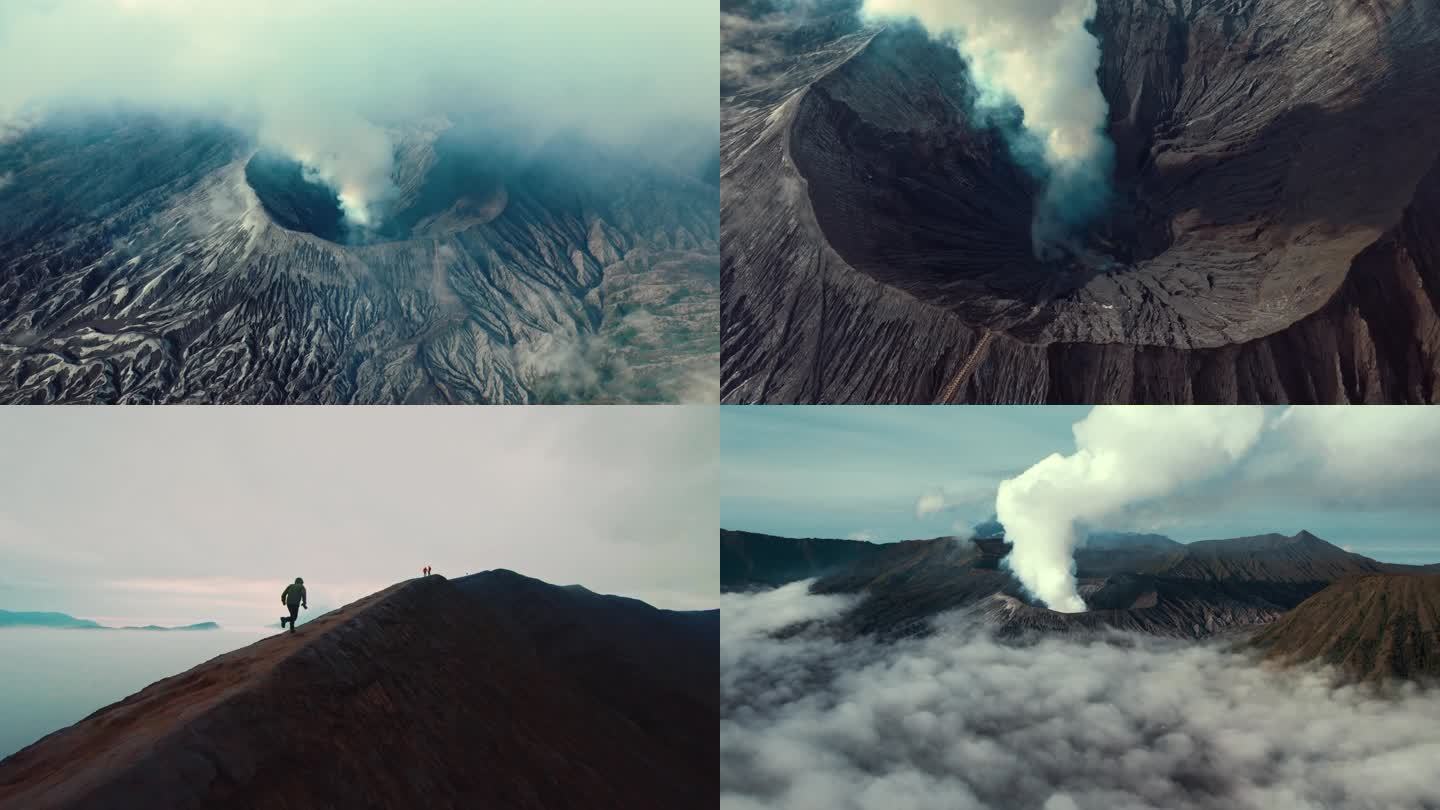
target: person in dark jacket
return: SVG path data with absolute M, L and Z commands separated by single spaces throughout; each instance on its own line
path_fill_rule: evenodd
M 282 616 L 281 621 L 282 629 L 289 623 L 291 633 L 295 632 L 295 625 L 299 610 L 303 607 L 309 609 L 306 600 L 306 591 L 303 578 L 297 577 L 294 583 L 286 587 L 282 593 L 281 599 L 290 611 L 289 616 Z

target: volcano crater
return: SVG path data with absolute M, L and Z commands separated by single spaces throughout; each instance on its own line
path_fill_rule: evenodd
M 310 234 L 331 242 L 350 245 L 405 241 L 416 238 L 445 236 L 493 221 L 504 213 L 510 201 L 501 160 L 470 147 L 463 139 L 445 133 L 433 141 L 396 149 L 393 196 L 372 202 L 380 220 L 367 226 L 348 221 L 338 191 L 325 183 L 312 169 L 291 157 L 266 149 L 257 150 L 245 166 L 246 181 L 272 221 L 288 230 Z
M 964 63 L 955 48 L 912 26 L 891 26 L 811 87 L 796 109 L 787 144 L 820 230 L 844 262 L 877 281 L 958 316 L 969 326 L 1031 343 L 1093 343 L 1207 349 L 1242 343 L 1286 330 L 1323 308 L 1384 241 L 1400 237 L 1404 218 L 1436 217 L 1421 185 L 1434 186 L 1440 139 L 1440 72 L 1429 56 L 1440 43 L 1436 12 L 1397 2 L 1332 4 L 1291 0 L 1167 9 L 1134 0 L 1103 1 L 1093 27 L 1102 42 L 1100 84 L 1111 109 L 1107 132 L 1115 146 L 1111 204 L 1059 259 L 1037 259 L 1030 231 L 1044 180 L 1017 160 L 1004 133 L 1019 126 L 1003 114 L 977 115 Z

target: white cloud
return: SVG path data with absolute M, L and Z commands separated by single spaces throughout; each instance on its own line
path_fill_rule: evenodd
M 1440 751 L 1440 700 L 1411 689 L 1385 699 L 1362 688 L 1335 687 L 1324 672 L 1271 670 L 1222 648 L 1134 637 L 1086 640 L 1049 638 L 1028 646 L 1006 646 L 954 619 L 930 639 L 878 646 L 865 640 L 843 644 L 811 630 L 776 639 L 774 629 L 836 615 L 850 603 L 833 597 L 813 597 L 794 586 L 757 596 L 727 595 L 722 600 L 721 807 L 726 810 L 835 808 L 839 810 L 990 810 L 1026 808 L 1213 810 L 1272 810 L 1276 808 L 1419 808 L 1440 804 L 1440 777 L 1432 766 Z
M 1383 490 L 1397 483 L 1440 476 L 1440 423 L 1440 418 L 1429 409 L 1406 406 L 1375 406 L 1360 408 L 1325 406 L 1296 406 L 1285 409 L 1274 428 L 1311 472 L 1316 482 L 1334 490 L 1360 487 L 1367 491 Z
M 928 490 L 917 499 L 915 506 L 915 516 L 918 521 L 943 512 L 954 512 L 962 510 L 977 510 L 988 509 L 997 483 L 996 479 L 980 476 L 972 476 Z
M 917 519 L 921 519 L 942 511 L 946 505 L 943 494 L 939 492 L 931 492 L 923 495 L 916 501 L 915 512 Z

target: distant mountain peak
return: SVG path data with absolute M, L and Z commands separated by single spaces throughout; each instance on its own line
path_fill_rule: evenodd
M 152 624 L 141 626 L 106 626 L 89 619 L 77 618 L 60 612 L 20 612 L 0 610 L 0 627 L 21 627 L 63 629 L 104 630 L 181 631 L 212 630 L 221 629 L 217 623 L 210 621 L 178 626 L 163 626 Z
M 888 638 L 927 633 L 933 618 L 949 611 L 970 610 L 1003 632 L 1071 633 L 1118 629 L 1178 638 L 1200 638 L 1263 626 L 1341 578 L 1420 569 L 1379 562 L 1338 548 L 1305 530 L 1292 536 L 1276 533 L 1182 544 L 1161 535 L 1097 532 L 1075 555 L 1078 585 L 1089 611 L 1069 615 L 1045 609 L 1028 596 L 1003 563 L 1012 547 L 1001 539 L 979 538 L 963 546 L 943 539 L 875 545 L 816 540 L 798 540 L 735 532 L 722 532 L 722 584 L 728 590 L 779 585 L 818 576 L 810 591 L 820 594 L 853 594 L 860 600 L 834 623 L 838 633 Z

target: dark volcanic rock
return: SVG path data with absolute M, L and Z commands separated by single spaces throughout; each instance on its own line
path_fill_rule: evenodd
M 749 21 L 724 27 L 726 62 L 739 66 L 722 89 L 722 397 L 732 402 L 1440 402 L 1440 162 L 1440 6 L 1413 2 L 1328 3 L 1317 0 L 1261 0 L 1227 4 L 1101 0 L 1095 28 L 1102 44 L 1101 87 L 1110 104 L 1116 202 L 1076 258 L 1046 262 L 1033 257 L 1029 232 L 1038 184 L 1016 165 L 1001 137 L 969 113 L 965 68 L 954 49 L 907 25 L 865 29 L 845 3 L 837 11 L 778 13 L 763 5 L 726 3 L 726 10 Z
M 1388 575 L 1348 577 L 1326 588 L 1259 633 L 1252 641 L 1269 659 L 1285 664 L 1315 662 L 1336 666 L 1347 678 L 1375 681 L 1395 679 L 1440 680 L 1440 574 L 1392 574 Z
M 992 596 L 978 606 L 978 612 L 1003 635 L 1018 635 L 1036 632 L 1051 634 L 1080 634 L 1112 629 L 1173 638 L 1198 639 L 1250 629 L 1275 620 L 1288 609 L 1290 594 L 1251 583 L 1208 583 L 1141 575 L 1119 574 L 1081 591 L 1090 609 L 1082 613 L 1060 613 L 1005 595 Z
M 718 794 L 715 689 L 719 658 L 711 616 L 679 618 L 636 605 L 611 606 L 604 616 L 625 615 L 622 628 L 586 614 L 597 597 L 541 584 L 529 585 L 527 608 L 504 605 L 502 595 L 476 582 L 430 577 L 398 585 L 304 624 L 296 634 L 282 633 L 158 683 L 0 761 L 0 808 L 50 809 L 203 808 L 270 810 L 377 807 L 664 808 L 705 806 Z M 637 710 L 638 693 L 664 681 L 650 676 L 700 646 L 708 648 L 708 661 L 694 662 L 674 678 L 685 687 L 654 691 L 667 719 L 662 729 Z M 644 644 L 653 657 L 641 663 L 620 643 L 634 634 L 652 634 Z M 599 628 L 590 640 L 550 635 L 550 627 Z
M 382 225 L 372 232 L 342 223 L 336 193 L 306 177 L 297 164 L 257 151 L 254 144 L 223 128 L 136 115 L 46 121 L 0 145 L 0 403 L 420 403 L 639 402 L 714 399 L 718 357 L 718 230 L 715 187 L 701 179 L 562 137 L 521 156 L 490 142 L 460 143 L 445 121 L 394 130 L 396 196 Z

